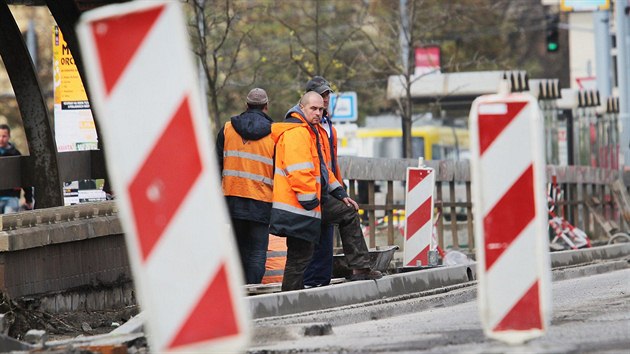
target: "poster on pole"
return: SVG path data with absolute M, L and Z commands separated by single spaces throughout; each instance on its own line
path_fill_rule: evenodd
M 53 47 L 53 64 L 54 118 L 55 135 L 58 152 L 97 149 L 97 136 L 95 125 L 87 96 L 73 57 L 59 27 L 54 26 L 52 35 Z

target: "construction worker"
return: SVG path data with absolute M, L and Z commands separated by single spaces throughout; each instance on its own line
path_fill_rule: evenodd
M 326 224 L 322 224 L 321 236 L 319 242 L 315 247 L 314 254 L 310 262 L 305 271 L 304 280 L 305 287 L 313 287 L 329 285 L 332 277 L 333 259 L 334 225 Z M 335 128 L 332 123 L 329 108 L 330 96 L 333 92 L 329 82 L 321 76 L 315 76 L 306 83 L 305 92 L 314 91 L 322 96 L 324 103 L 324 109 L 320 123 L 327 135 L 321 135 L 326 139 L 330 148 L 330 155 L 325 157 L 330 159 L 329 167 L 339 182 L 343 183 L 337 160 L 337 133 Z M 296 110 L 295 106 L 292 110 Z
M 274 124 L 273 138 L 276 143 L 276 163 L 274 177 L 273 202 L 270 224 L 270 233 L 287 238 L 287 256 L 282 285 L 283 291 L 304 289 L 304 272 L 313 255 L 314 247 L 319 241 L 321 233 L 321 223 L 338 224 L 345 256 L 349 267 L 354 270 L 350 280 L 378 279 L 383 276 L 378 270 L 371 270 L 369 252 L 361 230 L 357 204 L 347 194 L 328 166 L 330 153 L 330 148 L 325 138 L 326 133 L 320 123 L 324 108 L 323 98 L 316 92 L 311 91 L 303 95 L 296 110 L 290 112 L 289 123 Z
M 260 284 L 264 274 L 269 234 L 269 221 L 272 199 L 274 142 L 270 136 L 273 120 L 267 115 L 269 100 L 265 90 L 255 87 L 246 95 L 247 110 L 239 115 L 231 118 L 218 133 L 216 145 L 222 180 L 222 186 L 231 217 L 247 284 Z

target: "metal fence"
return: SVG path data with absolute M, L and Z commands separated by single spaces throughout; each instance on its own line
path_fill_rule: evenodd
M 339 163 L 344 178 L 349 180 L 349 193 L 359 204 L 364 213 L 370 247 L 377 246 L 377 232 L 384 235 L 383 243 L 402 246 L 400 228 L 404 220 L 405 199 L 404 188 L 407 167 L 417 167 L 418 161 L 414 159 L 398 159 L 347 157 L 339 157 Z M 620 177 L 627 191 L 630 181 L 630 173 L 621 176 L 618 170 L 581 166 L 561 166 L 549 165 L 546 172 L 548 182 L 554 174 L 565 196 L 558 206 L 562 214 L 573 224 L 586 231 L 591 238 L 604 240 L 616 229 L 628 232 L 629 226 L 624 221 L 612 196 L 611 184 Z M 425 161 L 426 165 L 436 170 L 436 189 L 434 194 L 436 208 L 441 209 L 443 217 L 437 222 L 436 237 L 441 248 L 467 249 L 471 253 L 474 249 L 472 204 L 469 161 Z M 81 218 L 76 212 L 81 209 L 91 217 L 99 214 L 104 210 L 108 213 L 116 213 L 111 204 L 105 203 L 102 208 L 97 205 L 71 208 L 66 212 L 64 207 L 43 209 L 11 216 L 0 216 L 0 225 L 10 229 L 33 226 L 39 224 L 63 222 L 70 219 L 65 214 Z M 95 158 L 98 162 L 103 158 L 96 150 L 60 154 L 59 164 L 63 180 L 102 177 L 102 171 L 95 169 Z M 29 180 L 28 171 L 21 168 L 30 157 L 0 158 L 0 166 L 3 172 L 0 176 L 0 188 L 7 188 Z M 400 224 L 395 224 L 397 218 Z
M 624 222 L 612 197 L 611 184 L 620 177 L 627 190 L 630 183 L 630 174 L 621 175 L 617 170 L 595 168 L 586 166 L 562 166 L 548 165 L 546 172 L 548 184 L 554 174 L 565 197 L 557 204 L 560 211 L 569 222 L 586 231 L 591 238 L 597 240 L 606 240 L 611 231 L 618 229 L 627 231 L 629 226 Z M 370 248 L 377 246 L 377 224 L 379 219 L 388 221 L 383 226 L 387 244 L 396 244 L 397 226 L 394 222 L 399 211 L 404 211 L 404 194 L 396 193 L 405 189 L 396 187 L 404 185 L 407 167 L 417 167 L 419 161 L 412 159 L 392 159 L 349 157 L 340 157 L 339 162 L 344 179 L 349 179 L 349 193 L 360 205 L 367 215 Z M 474 240 L 470 172 L 469 161 L 425 161 L 426 165 L 436 170 L 436 189 L 434 193 L 436 208 L 442 208 L 442 218 L 437 222 L 436 231 L 439 246 L 443 248 L 465 249 L 469 252 L 474 252 Z M 445 242 L 445 233 L 450 234 L 450 242 Z

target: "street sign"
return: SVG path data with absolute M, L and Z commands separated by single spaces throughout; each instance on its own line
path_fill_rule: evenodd
M 357 96 L 356 92 L 341 92 L 339 93 L 332 93 L 330 97 L 330 101 L 329 106 L 331 113 L 331 117 L 334 122 L 355 122 L 358 118 L 358 113 Z
M 83 15 L 77 29 L 92 96 L 94 108 L 103 119 L 100 125 L 105 143 L 108 169 L 120 214 L 140 305 L 146 315 L 147 336 L 153 352 L 231 352 L 243 350 L 248 343 L 248 309 L 244 301 L 242 273 L 220 185 L 208 122 L 202 108 L 196 69 L 188 44 L 189 40 L 180 4 L 174 1 L 136 1 L 98 8 Z
M 546 188 L 542 114 L 535 98 L 530 94 L 482 95 L 473 102 L 470 115 L 471 145 L 471 173 L 475 226 L 475 243 L 477 252 L 478 298 L 482 325 L 487 336 L 512 344 L 521 343 L 544 334 L 549 324 L 551 308 L 551 281 L 548 230 L 548 213 L 546 201 Z
M 405 237 L 404 242 L 404 248 L 403 261 L 404 265 L 410 267 L 421 266 L 427 266 L 429 263 L 429 252 L 433 229 L 433 210 L 434 206 L 433 193 L 435 186 L 435 176 L 434 169 L 427 167 L 408 167 L 407 173 L 405 211 L 406 219 L 404 233 Z

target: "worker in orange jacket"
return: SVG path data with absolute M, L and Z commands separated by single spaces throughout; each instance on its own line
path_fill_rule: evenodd
M 350 280 L 378 279 L 383 275 L 378 271 L 370 269 L 369 252 L 361 230 L 357 204 L 347 194 L 327 165 L 330 160 L 325 157 L 330 155 L 330 147 L 324 138 L 326 133 L 319 123 L 324 110 L 323 99 L 318 93 L 310 91 L 303 95 L 296 110 L 289 113 L 290 117 L 286 122 L 274 124 L 272 136 L 276 144 L 276 161 L 274 177 L 273 202 L 270 221 L 270 232 L 275 235 L 287 237 L 287 257 L 282 285 L 283 291 L 304 289 L 304 272 L 313 255 L 314 247 L 320 240 L 322 222 L 328 224 L 338 224 L 346 260 L 353 273 Z
M 269 233 L 268 227 L 272 200 L 274 143 L 270 135 L 273 121 L 268 115 L 268 95 L 262 88 L 254 88 L 247 95 L 247 110 L 226 123 L 217 136 L 217 151 L 222 179 L 222 187 L 230 214 L 246 281 L 249 284 L 260 284 L 264 274 Z
M 329 285 L 332 277 L 333 261 L 334 225 L 327 224 L 323 224 L 321 232 L 320 242 L 316 245 L 312 259 L 306 269 L 304 279 L 305 287 L 313 287 Z M 324 110 L 322 115 L 320 124 L 324 129 L 327 134 L 322 136 L 329 146 L 329 153 L 325 153 L 327 164 L 339 182 L 343 184 L 341 173 L 337 160 L 337 132 L 331 120 L 332 115 L 329 108 L 330 97 L 333 93 L 330 83 L 326 79 L 321 76 L 315 76 L 307 82 L 305 92 L 314 91 L 321 95 L 324 103 Z

